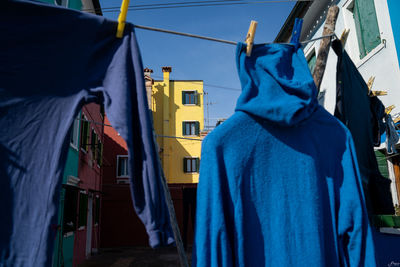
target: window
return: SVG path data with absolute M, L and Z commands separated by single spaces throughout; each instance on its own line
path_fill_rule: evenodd
M 353 14 L 357 37 L 358 42 L 359 46 L 360 59 L 364 58 L 365 56 L 381 43 L 381 41 L 379 29 L 374 2 L 374 0 L 354 0 L 348 8 Z
M 128 177 L 128 156 L 122 156 L 118 155 L 117 158 L 117 177 Z
M 194 105 L 198 105 L 199 103 L 199 95 L 197 91 L 182 91 L 182 104 L 186 105 L 190 105 L 190 104 Z
M 85 227 L 87 223 L 87 217 L 88 199 L 88 195 L 85 193 L 81 191 L 79 195 L 79 208 L 78 223 L 78 227 Z
M 81 140 L 81 149 L 86 152 L 88 151 L 89 141 L 89 123 L 84 115 L 82 115 L 82 119 Z
M 183 122 L 183 135 L 199 135 L 199 128 L 200 128 L 198 120 L 193 122 Z
M 184 172 L 187 173 L 192 173 L 199 172 L 199 166 L 200 162 L 199 158 L 184 158 L 183 162 Z
M 310 70 L 311 74 L 313 74 L 315 68 L 316 62 L 316 58 L 317 60 L 316 56 L 315 49 L 313 48 L 311 53 L 307 57 L 308 66 Z
M 72 186 L 68 186 L 65 190 L 64 204 L 63 217 L 63 234 L 70 232 L 76 231 L 77 208 L 78 202 L 78 192 L 77 188 Z
M 70 142 L 71 146 L 77 149 L 78 149 L 79 131 L 79 115 L 78 117 L 74 119 L 73 124 L 71 128 L 70 137 Z

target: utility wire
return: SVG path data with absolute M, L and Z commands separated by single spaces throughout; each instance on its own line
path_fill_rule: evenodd
M 191 7 L 201 7 L 222 6 L 241 5 L 258 4 L 279 3 L 302 2 L 312 2 L 316 0 L 279 0 L 257 1 L 230 0 L 225 1 L 223 0 L 218 1 L 210 1 L 184 2 L 156 4 L 134 5 L 128 6 L 128 10 L 133 11 L 151 10 L 160 9 L 182 8 Z M 84 9 L 81 11 L 102 11 L 103 13 L 116 12 L 120 12 L 120 6 L 116 6 L 112 7 L 106 7 L 94 9 Z

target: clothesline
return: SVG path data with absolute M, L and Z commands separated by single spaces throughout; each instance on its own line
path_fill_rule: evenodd
M 183 36 L 211 41 L 229 44 L 236 45 L 238 44 L 238 42 L 227 40 L 210 37 L 199 35 L 187 33 L 180 32 L 164 29 L 146 26 L 134 24 L 133 26 L 136 28 L 152 31 L 162 32 L 165 33 Z M 302 45 L 325 38 L 330 38 L 334 36 L 337 38 L 336 34 L 333 34 L 329 35 L 323 36 L 308 40 L 300 42 Z M 280 43 L 283 44 L 291 44 L 289 43 Z
M 203 139 L 195 138 L 190 138 L 174 136 L 160 135 L 156 134 L 156 137 L 168 138 L 181 139 L 190 140 L 199 141 L 203 141 Z M 91 120 L 86 120 L 77 118 L 75 119 L 79 121 L 89 122 L 98 125 L 100 125 L 108 127 L 112 127 L 113 126 L 108 124 L 96 122 Z

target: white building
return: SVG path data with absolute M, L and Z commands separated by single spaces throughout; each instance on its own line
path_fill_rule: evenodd
M 297 2 L 274 42 L 289 42 L 295 18 L 303 18 L 303 26 L 300 41 L 313 39 L 321 36 L 328 9 L 331 5 L 337 5 L 340 9 L 336 24 L 335 34 L 340 37 L 345 28 L 350 30 L 345 49 L 353 61 L 366 82 L 374 75 L 375 79 L 372 90 L 388 91 L 386 96 L 378 96 L 386 107 L 395 106 L 391 113 L 393 118 L 400 117 L 400 69 L 399 65 L 400 45 L 400 31 L 398 22 L 400 17 L 400 0 L 318 0 L 311 2 Z M 337 56 L 331 48 L 328 58 L 327 65 L 320 89 L 319 101 L 330 113 L 334 113 L 336 101 L 336 70 Z M 400 196 L 400 154 L 393 156 L 387 157 L 388 178 L 392 179 L 391 188 L 394 204 L 399 204 Z M 320 40 L 306 44 L 304 52 L 311 68 L 314 66 L 320 43 Z M 378 148 L 385 152 L 385 144 Z

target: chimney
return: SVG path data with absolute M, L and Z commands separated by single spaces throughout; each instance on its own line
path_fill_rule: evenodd
M 148 68 L 145 68 L 144 71 L 145 84 L 147 96 L 148 104 L 150 110 L 151 108 L 151 104 L 152 88 L 153 83 L 154 85 L 154 81 L 151 77 L 151 73 L 153 73 L 153 70 Z
M 165 83 L 169 82 L 167 83 L 169 83 L 170 74 L 172 71 L 172 67 L 162 67 L 163 77 Z

